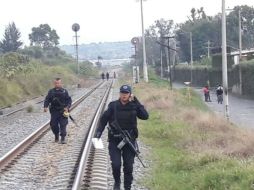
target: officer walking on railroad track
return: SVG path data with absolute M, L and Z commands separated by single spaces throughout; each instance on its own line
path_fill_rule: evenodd
M 108 82 L 109 79 L 109 73 L 107 71 L 106 76 Z
M 68 93 L 68 91 L 62 87 L 61 79 L 57 77 L 54 81 L 54 88 L 53 88 L 49 90 L 44 102 L 44 112 L 48 112 L 48 106 L 50 111 L 51 116 L 50 125 L 53 132 L 55 136 L 55 142 L 59 142 L 59 134 L 61 137 L 61 144 L 66 144 L 66 138 L 65 140 L 66 134 L 66 127 L 68 123 L 68 113 L 72 103 L 72 100 Z
M 102 71 L 101 77 L 104 82 L 105 76 L 104 71 L 103 73 Z
M 149 116 L 148 113 L 144 107 L 135 96 L 131 93 L 132 91 L 130 85 L 123 85 L 120 89 L 120 98 L 117 100 L 109 103 L 108 108 L 102 115 L 100 119 L 99 125 L 97 129 L 95 134 L 95 138 L 100 138 L 108 122 L 109 124 L 109 131 L 108 135 L 109 147 L 108 145 L 110 158 L 111 159 L 112 171 L 115 183 L 114 184 L 114 190 L 120 190 L 120 186 L 121 182 L 120 180 L 121 170 L 121 156 L 123 160 L 124 182 L 124 190 L 130 190 L 133 179 L 133 167 L 135 155 L 135 150 L 131 149 L 130 144 L 123 143 L 123 139 L 121 135 L 120 136 L 121 132 L 128 135 L 130 142 L 134 145 L 134 149 L 138 149 L 136 141 L 138 135 L 137 122 L 137 118 L 144 120 L 147 120 Z M 115 126 L 115 122 L 116 123 L 118 127 Z

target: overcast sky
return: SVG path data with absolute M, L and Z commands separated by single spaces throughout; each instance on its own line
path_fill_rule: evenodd
M 129 40 L 134 36 L 141 36 L 140 2 L 136 0 L 11 0 L 1 2 L 0 21 L 0 33 L 1 39 L 5 27 L 9 22 L 14 21 L 22 34 L 22 39 L 27 45 L 29 44 L 28 35 L 31 31 L 31 28 L 43 23 L 48 23 L 54 30 L 55 28 L 60 38 L 60 44 L 74 44 L 73 36 L 74 35 L 71 29 L 71 25 L 75 22 L 79 23 L 81 27 L 79 34 L 80 38 L 78 42 L 83 43 L 113 41 L 122 41 Z M 191 8 L 198 8 L 203 7 L 206 13 L 211 16 L 221 12 L 221 0 L 148 0 L 144 2 L 144 11 L 145 27 L 150 26 L 155 20 L 160 18 L 171 19 L 177 23 L 185 21 L 190 13 Z M 254 6 L 254 0 L 226 0 L 226 7 L 232 8 L 236 5 L 245 5 Z

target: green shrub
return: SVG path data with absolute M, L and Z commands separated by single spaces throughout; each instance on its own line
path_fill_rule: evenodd
M 213 55 L 212 58 L 212 66 L 213 68 L 222 69 L 222 55 L 218 54 L 217 55 Z M 232 56 L 227 56 L 228 68 L 232 68 L 233 64 L 234 64 L 234 60 Z
M 242 91 L 243 95 L 247 95 L 253 97 L 254 97 L 254 60 L 252 60 L 248 61 L 242 62 L 240 66 L 239 65 L 235 65 L 230 69 L 228 69 L 228 85 L 230 90 L 234 85 L 239 85 L 240 80 L 239 71 L 241 65 L 242 77 Z M 203 67 L 195 65 L 194 65 L 192 70 L 193 84 L 194 85 L 199 86 L 203 86 L 207 84 L 208 80 L 212 88 L 218 84 L 222 84 L 222 73 L 221 69 L 218 69 L 210 67 Z M 175 69 L 175 80 L 179 82 L 183 82 L 190 81 L 191 75 L 191 67 L 189 66 L 177 66 Z
M 219 82 L 221 85 L 222 81 L 222 72 L 221 70 L 205 66 L 200 66 L 194 65 L 191 69 L 191 66 L 177 66 L 175 69 L 175 73 L 174 78 L 176 81 L 183 82 L 191 81 L 191 71 L 192 73 L 192 84 L 198 86 L 204 86 L 208 84 L 208 80 L 210 84 L 210 86 L 216 86 Z
M 205 57 L 204 57 L 198 62 L 193 64 L 201 65 L 210 66 L 212 65 L 212 58 L 210 57 L 211 58 Z
M 26 109 L 27 112 L 29 113 L 33 112 L 34 109 L 32 105 L 29 105 Z
M 247 61 L 249 62 L 245 62 L 241 63 L 242 77 L 242 91 L 244 95 L 248 95 L 254 97 L 254 61 Z
M 4 54 L 2 58 L 0 63 L 1 73 L 5 78 L 12 79 L 16 74 L 24 71 L 28 69 L 26 67 L 29 62 L 29 58 L 20 54 L 13 52 L 5 54 Z

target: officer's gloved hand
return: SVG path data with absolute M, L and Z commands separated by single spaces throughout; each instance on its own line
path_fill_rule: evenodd
M 140 104 L 140 103 L 136 96 L 134 96 L 133 101 L 134 103 L 139 104 Z
M 139 102 L 139 100 L 135 97 L 137 96 L 134 96 L 133 101 L 135 104 L 139 106 L 140 105 L 142 104 Z

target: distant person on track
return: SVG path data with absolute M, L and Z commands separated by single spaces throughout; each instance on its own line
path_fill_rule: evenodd
M 114 72 L 113 77 L 114 75 L 114 80 L 116 77 L 116 72 Z
M 105 77 L 104 71 L 101 75 L 102 80 L 104 81 Z
M 207 102 L 211 102 L 210 95 L 209 87 L 206 85 L 203 89 L 203 91 L 206 103 Z
M 223 87 L 220 85 L 219 84 L 216 90 L 217 99 L 218 103 L 222 104 L 223 100 Z
M 109 79 L 109 73 L 107 71 L 106 76 L 108 82 Z
M 128 143 L 121 147 L 119 146 L 123 139 L 120 135 L 119 131 L 115 129 L 112 123 L 116 122 L 121 129 L 129 134 L 131 140 L 136 149 L 138 148 L 137 145 L 136 140 L 138 136 L 137 122 L 137 118 L 144 120 L 147 120 L 149 116 L 143 105 L 139 101 L 135 96 L 131 94 L 131 87 L 127 85 L 123 85 L 120 89 L 120 98 L 117 100 L 109 103 L 108 108 L 101 117 L 100 122 L 95 134 L 95 138 L 100 138 L 104 130 L 107 123 L 109 123 L 108 132 L 109 150 L 110 160 L 111 158 L 112 171 L 115 183 L 114 184 L 114 190 L 120 190 L 120 186 L 121 182 L 120 180 L 121 170 L 121 159 L 123 159 L 124 183 L 124 190 L 130 190 L 133 179 L 133 167 L 135 155 L 134 151 L 132 151 Z
M 61 79 L 57 77 L 54 81 L 54 88 L 53 88 L 49 90 L 44 102 L 44 112 L 48 112 L 48 106 L 50 111 L 51 116 L 50 125 L 53 132 L 55 136 L 55 142 L 59 142 L 59 134 L 61 137 L 61 144 L 66 144 L 66 138 L 65 140 L 66 134 L 66 127 L 68 123 L 68 117 L 64 116 L 64 112 L 68 112 L 70 107 L 71 107 L 72 101 L 71 97 L 69 95 L 67 90 L 62 87 Z

